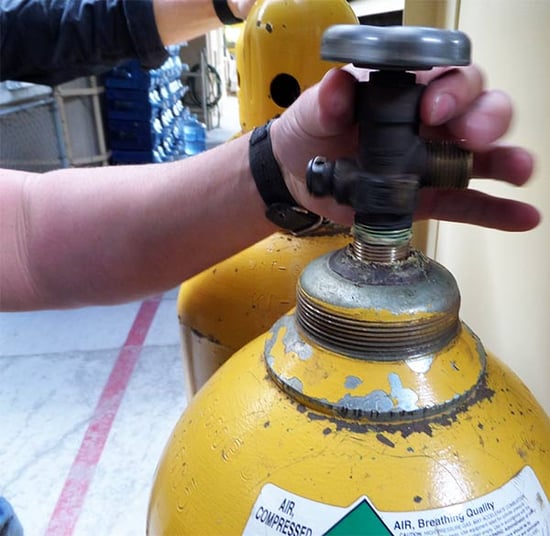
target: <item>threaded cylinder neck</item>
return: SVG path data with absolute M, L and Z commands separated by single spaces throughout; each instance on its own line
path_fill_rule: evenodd
M 406 260 L 395 263 L 365 262 L 357 258 L 351 246 L 312 261 L 302 273 L 297 288 L 296 319 L 303 331 L 321 346 L 348 356 L 369 360 L 396 360 L 437 352 L 452 340 L 460 328 L 459 313 L 460 295 L 455 281 L 450 272 L 412 248 Z

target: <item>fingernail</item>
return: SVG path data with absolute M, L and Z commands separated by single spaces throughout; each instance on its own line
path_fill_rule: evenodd
M 439 125 L 447 121 L 453 117 L 456 109 L 456 102 L 453 96 L 447 93 L 442 93 L 436 97 L 433 103 L 430 115 L 430 124 L 435 125 Z

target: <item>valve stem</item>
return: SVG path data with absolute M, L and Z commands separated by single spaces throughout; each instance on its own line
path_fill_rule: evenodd
M 354 257 L 358 260 L 365 262 L 389 263 L 404 260 L 410 255 L 410 244 L 412 236 L 412 228 L 394 230 L 378 229 L 356 222 L 352 228 L 352 232 L 354 239 L 351 246 L 351 250 Z

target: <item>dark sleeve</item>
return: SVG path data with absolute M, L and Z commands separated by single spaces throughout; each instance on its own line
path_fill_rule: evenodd
M 128 59 L 138 59 L 145 69 L 159 67 L 167 59 L 167 54 L 156 28 L 152 4 L 152 0 L 0 0 L 0 80 L 17 80 L 49 85 L 55 85 L 77 77 L 101 73 Z

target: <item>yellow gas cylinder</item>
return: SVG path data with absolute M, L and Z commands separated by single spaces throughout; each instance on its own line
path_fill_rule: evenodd
M 464 187 L 472 156 L 446 144 L 436 145 L 418 136 L 418 106 L 421 92 L 409 68 L 469 61 L 469 43 L 464 35 L 424 29 L 388 29 L 335 27 L 324 37 L 326 54 L 358 55 L 360 63 L 383 68 L 358 88 L 359 158 L 333 163 L 317 157 L 308 171 L 307 186 L 314 195 L 333 195 L 356 210 L 352 244 L 311 261 L 300 275 L 296 291 L 296 307 L 229 359 L 198 392 L 177 424 L 160 461 L 149 505 L 147 528 L 149 535 L 338 535 L 449 536 L 541 535 L 550 534 L 550 419 L 517 376 L 487 350 L 474 332 L 459 319 L 460 292 L 450 271 L 410 247 L 412 218 L 418 191 L 424 184 Z
M 349 243 L 349 229 L 327 223 L 313 232 L 298 237 L 286 232 L 278 232 L 225 261 L 184 282 L 179 289 L 178 311 L 187 397 L 191 398 L 217 368 L 238 349 L 270 327 L 275 320 L 294 306 L 296 281 L 303 267 L 313 258 Z M 247 131 L 280 114 L 300 93 L 320 80 L 329 69 L 341 63 L 320 60 L 321 36 L 327 27 L 334 24 L 357 24 L 358 20 L 346 0 L 258 0 L 249 14 L 236 44 L 236 54 L 239 83 L 238 99 L 242 132 Z
M 200 390 L 179 421 L 160 461 L 149 506 L 148 535 L 365 535 L 426 536 L 439 535 L 541 535 L 550 534 L 550 420 L 518 377 L 485 349 L 481 341 L 459 318 L 459 292 L 453 276 L 443 267 L 414 250 L 403 252 L 402 246 L 396 260 L 384 262 L 364 257 L 364 248 L 347 247 L 314 260 L 304 269 L 298 284 L 296 310 L 277 321 L 270 330 L 241 349 Z
M 260 0 L 255 3 L 248 16 L 236 47 L 236 59 L 239 84 L 239 95 L 241 128 L 245 132 L 281 114 L 304 90 L 318 82 L 329 69 L 342 64 L 319 59 L 322 34 L 329 26 L 337 24 L 358 24 L 358 19 L 346 0 Z

